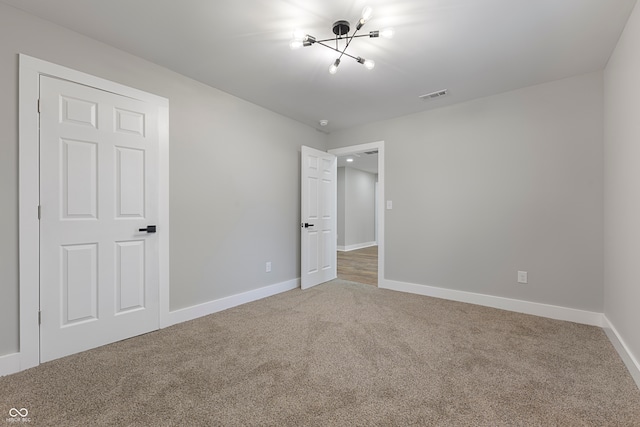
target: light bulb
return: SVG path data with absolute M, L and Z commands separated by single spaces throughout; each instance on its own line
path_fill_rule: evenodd
M 375 66 L 375 61 L 368 59 L 366 60 L 365 60 L 363 64 L 368 70 L 372 70 Z
M 340 63 L 340 59 L 338 58 L 329 68 L 329 73 L 332 74 L 336 74 L 338 67 Z
M 293 39 L 296 40 L 302 40 L 304 39 L 306 35 L 304 31 L 300 29 L 296 29 L 293 33 Z
M 289 45 L 292 50 L 295 50 L 300 48 L 303 47 L 303 41 L 301 40 L 294 39 L 293 41 L 292 39 Z
M 357 25 L 356 30 L 360 30 L 365 23 L 369 20 L 372 15 L 373 10 L 371 9 L 373 8 L 366 6 L 363 11 L 362 16 L 359 20 Z
M 379 31 L 379 35 L 382 37 L 390 39 L 391 37 L 392 39 L 395 33 L 395 32 L 393 28 L 386 28 Z
M 361 21 L 362 19 L 365 23 L 366 22 L 371 18 L 373 11 L 374 10 L 370 7 L 368 6 L 364 8 L 362 12 L 362 16 Z

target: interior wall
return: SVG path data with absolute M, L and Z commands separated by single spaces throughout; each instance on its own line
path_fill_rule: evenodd
M 345 167 L 338 167 L 337 170 L 337 233 L 337 244 L 338 248 L 345 247 L 346 243 L 345 232 L 345 209 L 346 205 L 345 194 Z
M 604 73 L 605 95 L 604 181 L 605 185 L 604 209 L 605 227 L 604 256 L 605 285 L 604 290 L 604 313 L 625 342 L 629 351 L 636 361 L 640 361 L 640 335 L 637 330 L 640 323 L 640 288 L 637 270 L 640 258 L 640 118 L 640 55 L 640 6 L 636 5 L 624 31 Z
M 344 246 L 348 247 L 370 243 L 375 241 L 375 189 L 376 175 L 346 166 L 345 171 L 345 241 Z
M 0 258 L 0 355 L 13 353 L 19 350 L 18 296 L 18 54 L 22 53 L 168 98 L 170 103 L 170 133 L 171 309 L 175 310 L 299 277 L 300 223 L 300 144 L 326 150 L 326 136 L 309 127 L 101 43 L 29 15 L 0 3 L 0 120 Z M 272 273 L 265 273 L 266 261 L 272 261 Z
M 597 312 L 603 310 L 603 77 L 600 71 L 463 103 L 332 133 L 327 141 L 330 149 L 381 140 L 385 140 L 385 199 L 393 201 L 393 209 L 385 212 L 385 279 L 549 304 Z M 528 271 L 528 285 L 517 284 L 517 270 Z

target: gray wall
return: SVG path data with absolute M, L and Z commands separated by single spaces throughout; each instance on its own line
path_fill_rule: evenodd
M 604 313 L 622 337 L 635 360 L 640 360 L 640 286 L 637 271 L 640 261 L 640 64 L 640 6 L 636 5 L 615 51 L 610 60 L 605 72 L 605 143 L 604 147 L 605 211 L 605 280 Z
M 98 42 L 0 4 L 0 115 L 0 331 L 0 356 L 18 351 L 18 114 L 18 53 L 23 53 L 169 98 L 170 105 L 170 132 L 171 310 L 181 308 L 299 277 L 299 260 L 300 171 L 299 146 L 303 144 L 324 150 L 327 137 L 311 128 Z M 265 261 L 273 262 L 273 272 L 265 273 Z
M 385 212 L 385 278 L 394 280 L 601 312 L 603 308 L 603 75 L 599 72 L 500 94 L 469 102 L 332 133 L 328 140 L 329 149 L 381 140 L 385 140 L 385 200 L 393 200 L 393 209 Z M 529 285 L 516 285 L 517 270 L 529 271 Z
M 338 185 L 343 188 L 338 188 L 338 230 L 340 234 L 338 239 L 338 246 L 346 247 L 368 243 L 375 241 L 375 189 L 376 175 L 349 167 L 342 168 L 343 179 L 338 178 Z M 343 231 L 340 233 L 340 222 L 343 222 Z M 339 195 L 343 192 L 342 199 Z

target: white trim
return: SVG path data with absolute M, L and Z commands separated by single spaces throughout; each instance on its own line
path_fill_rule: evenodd
M 218 312 L 237 306 L 298 288 L 300 287 L 300 279 L 295 279 L 264 287 L 204 303 L 170 312 L 167 317 L 168 326 L 191 320 Z
M 37 216 L 37 207 L 39 203 L 38 123 L 37 102 L 39 95 L 39 75 L 46 75 L 75 82 L 109 92 L 120 94 L 159 106 L 159 163 L 160 185 L 158 223 L 162 225 L 162 232 L 158 233 L 160 262 L 159 281 L 159 300 L 160 304 L 159 323 L 161 328 L 168 313 L 169 303 L 169 187 L 168 183 L 169 147 L 168 115 L 169 103 L 167 99 L 100 78 L 25 55 L 20 53 L 19 58 L 19 212 L 20 328 L 20 371 L 39 365 L 39 329 L 37 319 L 37 313 L 39 309 L 39 226 Z
M 385 145 L 384 141 L 379 141 L 375 142 L 327 150 L 328 152 L 337 156 L 341 156 L 358 153 L 365 151 L 378 150 L 378 198 L 377 202 L 378 210 L 378 216 L 377 220 L 378 228 L 378 283 L 384 282 L 384 268 L 385 250 L 384 246 L 385 238 L 385 172 Z
M 546 304 L 462 291 L 388 280 L 379 280 L 379 288 L 439 298 L 468 303 L 548 318 L 567 321 L 594 326 L 602 327 L 604 320 L 602 313 L 593 312 Z
M 16 373 L 20 371 L 20 353 L 11 353 L 11 354 L 0 356 L 0 377 Z
M 159 259 L 159 327 L 162 328 L 168 326 L 168 318 L 170 307 L 170 246 L 169 193 L 170 184 L 169 173 L 169 105 L 160 105 L 158 109 L 159 143 L 159 197 L 158 201 L 159 205 L 158 222 L 162 228 L 159 237 L 162 238 L 158 241 Z
M 337 250 L 343 252 L 347 252 L 366 248 L 374 246 L 378 245 L 377 244 L 374 240 L 373 242 L 368 242 L 345 246 L 337 246 Z
M 39 67 L 28 57 L 20 54 L 19 77 L 19 232 L 20 322 L 19 326 L 20 334 L 20 371 L 39 365 L 39 331 L 37 317 L 39 306 L 39 225 L 37 215 L 37 207 L 39 203 L 38 121 L 37 104 L 39 93 Z
M 624 363 L 639 389 L 640 389 L 640 362 L 635 358 L 627 345 L 617 330 L 609 319 L 603 314 L 604 322 L 603 328 L 606 334 L 612 344 L 620 356 Z

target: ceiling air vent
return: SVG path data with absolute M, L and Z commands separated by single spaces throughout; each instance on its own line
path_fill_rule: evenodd
M 378 150 L 374 150 L 372 151 L 368 151 L 364 152 L 364 154 L 369 155 L 378 154 Z
M 427 100 L 438 98 L 447 95 L 448 91 L 447 89 L 443 90 L 442 90 L 423 95 L 419 96 L 419 98 L 426 101 Z

